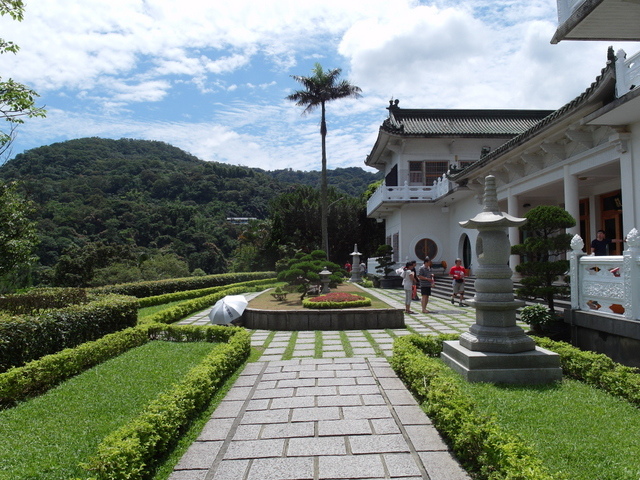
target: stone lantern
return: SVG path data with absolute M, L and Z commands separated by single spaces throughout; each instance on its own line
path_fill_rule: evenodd
M 331 272 L 327 270 L 326 265 L 320 273 L 319 271 L 319 274 L 321 278 L 322 289 L 321 290 L 321 294 L 326 294 L 330 292 L 329 285 Z
M 350 254 L 352 257 L 352 263 L 351 276 L 349 281 L 352 282 L 357 283 L 362 281 L 362 274 L 360 264 L 360 259 L 361 253 L 358 252 L 357 243 L 354 246 L 354 251 Z
M 484 206 L 483 211 L 470 220 L 460 223 L 461 227 L 477 229 L 476 252 L 478 263 L 475 285 L 476 296 L 468 303 L 476 309 L 476 323 L 455 342 L 444 342 L 442 360 L 470 381 L 498 383 L 547 383 L 561 379 L 560 359 L 557 354 L 535 346 L 534 340 L 525 334 L 524 330 L 516 324 L 516 309 L 523 306 L 524 302 L 515 300 L 513 293 L 512 271 L 508 264 L 511 248 L 508 235 L 508 228 L 523 225 L 528 220 L 514 217 L 499 211 L 496 190 L 495 177 L 487 176 L 485 180 Z

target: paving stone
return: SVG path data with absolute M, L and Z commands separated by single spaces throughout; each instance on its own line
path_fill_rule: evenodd
M 364 405 L 372 406 L 379 405 L 386 405 L 386 403 L 384 397 L 380 394 L 376 394 L 372 395 L 362 395 L 362 398 Z
M 432 424 L 430 420 L 422 410 L 417 406 L 394 406 L 394 409 L 401 423 L 406 426 L 411 425 L 427 425 Z
M 250 464 L 250 460 L 223 460 L 218 466 L 212 480 L 219 480 L 242 479 L 244 476 Z
M 177 464 L 175 468 L 179 470 L 192 469 L 208 469 L 214 461 L 223 443 L 222 441 L 204 442 L 195 441 L 188 449 Z
M 231 418 L 222 418 L 220 419 L 214 419 L 207 422 L 197 439 L 199 441 L 207 441 L 224 440 L 227 436 L 232 425 L 235 419 Z
M 320 378 L 334 378 L 336 373 L 332 370 L 309 370 L 307 371 L 300 371 L 299 378 L 311 378 L 315 379 Z
M 289 419 L 291 409 L 275 409 L 277 410 L 251 411 L 246 411 L 241 420 L 241 424 L 256 424 L 279 423 L 286 423 Z
M 281 380 L 277 382 L 277 388 L 286 388 L 307 387 L 311 387 L 316 386 L 316 379 L 312 378 L 295 378 L 297 379 L 285 380 Z
M 346 396 L 342 395 L 337 396 L 322 396 L 317 398 L 317 406 L 321 407 L 322 406 L 353 406 L 364 405 L 363 401 L 361 396 L 355 395 Z
M 241 375 L 236 381 L 233 386 L 247 386 L 251 387 L 255 384 L 258 377 L 258 375 Z
M 385 390 L 385 394 L 389 400 L 393 405 L 402 406 L 407 406 L 411 405 L 416 406 L 418 405 L 417 401 L 409 391 L 405 389 L 399 390 Z
M 338 393 L 341 395 L 365 395 L 376 394 L 380 393 L 380 388 L 376 385 L 357 385 L 353 386 L 338 386 Z
M 351 451 L 355 454 L 376 453 L 408 452 L 410 451 L 407 443 L 401 434 L 389 434 L 387 435 L 348 436 L 351 447 Z
M 261 381 L 271 381 L 273 380 L 280 381 L 288 379 L 297 379 L 297 372 L 271 372 L 269 373 L 265 373 L 262 377 Z
M 343 413 L 345 419 L 363 419 L 386 418 L 391 418 L 391 413 L 386 405 L 384 406 L 372 406 L 350 407 L 342 407 Z
M 406 390 L 406 388 L 402 381 L 399 378 L 381 377 L 378 378 L 379 383 L 383 389 L 388 390 Z
M 404 427 L 416 451 L 446 451 L 448 450 L 447 446 L 436 429 L 436 428 L 430 425 L 422 425 L 418 426 L 406 426 Z
M 339 378 L 333 377 L 331 378 L 321 378 L 317 379 L 317 385 L 321 387 L 324 386 L 331 386 L 352 385 L 356 385 L 356 379 L 352 377 L 350 378 Z
M 238 425 L 233 436 L 233 440 L 256 440 L 260 438 L 260 434 L 262 430 L 262 425 L 256 424 L 249 425 Z
M 177 470 L 173 471 L 171 475 L 168 478 L 168 480 L 205 480 L 208 470 L 205 469 L 201 470 Z
M 261 440 L 232 441 L 225 452 L 224 459 L 247 459 L 273 457 L 281 457 L 284 452 L 285 439 L 259 439 Z
M 301 387 L 296 389 L 296 396 L 334 396 L 338 394 L 338 387 L 334 386 L 321 386 L 316 387 Z M 342 388 L 347 388 L 345 387 L 339 387 Z
M 384 466 L 379 455 L 351 455 L 349 456 L 323 456 L 319 458 L 319 479 L 354 479 L 368 478 L 385 478 Z
M 449 452 L 418 452 L 418 454 L 430 478 L 441 480 L 470 480 L 470 478 L 466 471 L 462 468 Z
M 373 434 L 372 428 L 368 420 L 362 419 L 358 420 L 341 420 L 319 421 L 318 424 L 318 435 L 322 437 L 326 436 L 349 435 L 362 435 Z
M 316 406 L 316 401 L 314 397 L 310 396 L 307 397 L 303 396 L 298 397 L 274 398 L 271 402 L 270 409 L 297 408 L 312 407 Z
M 345 441 L 345 437 L 341 436 L 328 437 L 317 437 L 293 438 L 289 439 L 286 455 L 291 456 L 314 456 L 337 455 L 346 455 L 347 451 Z
M 373 419 L 369 420 L 373 428 L 375 434 L 381 435 L 390 434 L 398 434 L 402 432 L 399 427 L 394 418 L 385 418 L 383 419 Z
M 247 480 L 310 480 L 314 478 L 314 466 L 312 457 L 293 457 L 291 458 L 279 458 L 257 459 L 252 464 Z M 227 477 L 226 480 L 230 480 L 243 477 Z
M 394 478 L 399 477 L 421 477 L 422 473 L 413 456 L 409 453 L 399 453 L 395 454 L 384 454 L 383 458 L 390 476 Z M 440 480 L 439 477 L 432 477 L 432 478 Z
M 225 400 L 240 400 L 244 401 L 248 396 L 251 392 L 251 387 L 235 387 L 230 389 L 230 390 L 225 397 Z
M 315 422 L 295 422 L 293 423 L 271 424 L 264 426 L 261 433 L 261 438 L 265 439 L 276 438 L 284 438 L 307 437 L 315 436 Z
M 293 409 L 292 421 L 296 422 L 299 421 L 309 421 L 332 420 L 336 420 L 340 418 L 340 412 L 338 407 L 332 406 L 326 407 L 302 408 Z
M 293 396 L 295 392 L 295 388 L 274 388 L 272 389 L 260 390 L 256 390 L 253 396 L 253 399 L 280 398 L 283 397 L 289 397 Z M 233 388 L 232 388 L 229 393 L 233 393 Z
M 271 399 L 257 399 L 255 400 L 250 400 L 247 404 L 246 410 L 248 411 L 259 410 L 265 410 L 269 408 L 269 405 L 271 401 Z

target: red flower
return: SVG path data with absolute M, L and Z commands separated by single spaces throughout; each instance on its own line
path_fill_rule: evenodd
M 339 292 L 331 292 L 331 293 L 313 298 L 309 299 L 309 301 L 316 302 L 351 302 L 365 300 L 364 297 L 352 294 Z

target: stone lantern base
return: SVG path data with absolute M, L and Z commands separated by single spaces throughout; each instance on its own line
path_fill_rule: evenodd
M 443 345 L 442 359 L 448 366 L 462 375 L 468 382 L 477 382 L 515 384 L 540 384 L 551 383 L 562 379 L 562 372 L 559 355 L 543 348 L 537 347 L 533 350 L 516 353 L 503 353 L 472 351 L 461 345 L 459 341 L 445 341 Z

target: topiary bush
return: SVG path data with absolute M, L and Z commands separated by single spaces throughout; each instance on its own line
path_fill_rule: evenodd
M 278 281 L 284 281 L 290 286 L 294 287 L 301 295 L 300 299 L 303 300 L 312 286 L 318 288 L 321 286 L 321 282 L 320 272 L 326 269 L 331 272 L 329 286 L 333 288 L 340 284 L 346 275 L 346 271 L 338 265 L 332 262 L 327 261 L 325 253 L 319 249 L 308 254 L 300 252 L 290 259 L 285 262 L 277 277 Z

